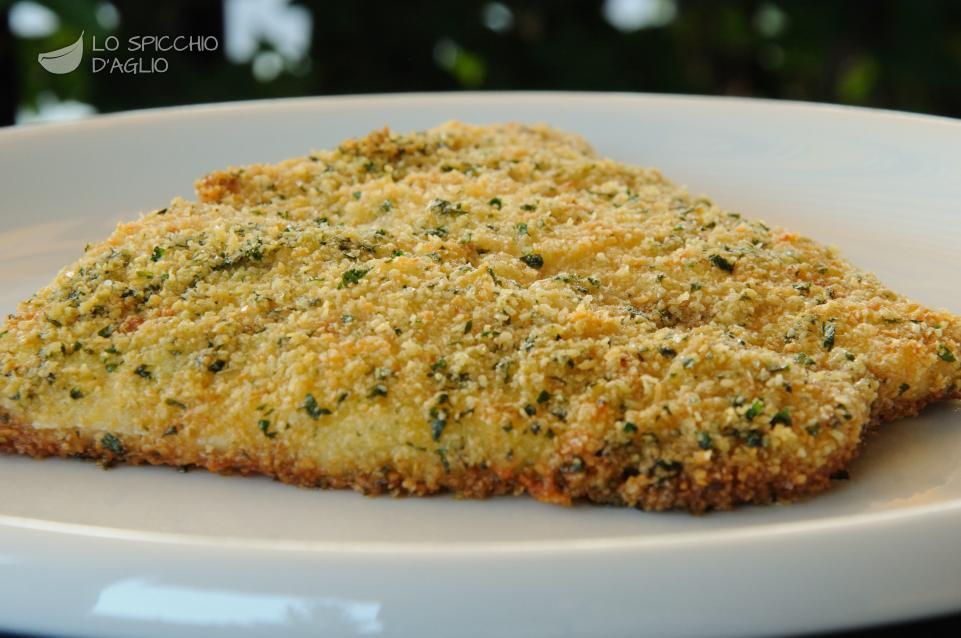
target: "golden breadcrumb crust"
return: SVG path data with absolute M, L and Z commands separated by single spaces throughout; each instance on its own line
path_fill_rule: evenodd
M 789 499 L 823 490 L 856 454 L 867 425 L 914 413 L 930 401 L 960 396 L 961 321 L 909 301 L 815 242 L 724 210 L 673 185 L 656 172 L 600 158 L 579 138 L 541 126 L 452 124 L 404 136 L 384 130 L 304 158 L 213 173 L 198 182 L 199 204 L 180 200 L 119 228 L 17 309 L 0 336 L 0 449 L 36 456 L 84 456 L 101 460 L 202 466 L 214 471 L 267 474 L 294 484 L 416 494 L 448 490 L 469 497 L 526 492 L 545 501 L 567 503 L 576 498 L 648 509 L 684 508 L 694 511 Z

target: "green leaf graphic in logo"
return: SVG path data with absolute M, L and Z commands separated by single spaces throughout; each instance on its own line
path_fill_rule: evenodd
M 66 74 L 75 70 L 80 64 L 82 60 L 83 50 L 83 31 L 79 38 L 73 43 L 63 48 L 48 52 L 39 54 L 38 59 L 39 63 L 48 71 L 55 74 Z

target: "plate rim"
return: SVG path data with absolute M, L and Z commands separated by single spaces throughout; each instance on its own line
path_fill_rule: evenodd
M 496 101 L 513 98 L 525 99 L 536 98 L 551 100 L 594 99 L 642 100 L 655 102 L 708 103 L 817 111 L 850 116 L 856 115 L 889 118 L 958 128 L 961 133 L 961 119 L 949 116 L 837 103 L 726 95 L 707 95 L 617 91 L 539 90 L 519 90 L 515 91 L 415 91 L 409 92 L 365 93 L 238 100 L 143 108 L 95 114 L 78 120 L 50 122 L 36 122 L 0 127 L 0 141 L 7 137 L 27 136 L 47 132 L 53 133 L 88 127 L 106 126 L 115 122 L 134 123 L 188 115 L 203 116 L 230 112 L 236 110 L 257 110 L 280 107 L 295 107 L 306 108 L 320 104 L 356 102 L 442 100 L 457 102 Z
M 463 556 L 526 553 L 551 553 L 563 551 L 649 551 L 661 549 L 679 549 L 708 541 L 719 544 L 731 544 L 772 537 L 790 539 L 802 536 L 870 528 L 885 524 L 922 524 L 932 518 L 954 515 L 961 523 L 961 498 L 946 503 L 926 504 L 892 510 L 778 523 L 768 523 L 727 529 L 662 532 L 640 536 L 597 537 L 586 539 L 504 541 L 432 541 L 428 542 L 330 541 L 283 540 L 153 531 L 36 519 L 20 516 L 0 514 L 0 528 L 16 533 L 45 532 L 59 535 L 196 548 L 213 547 L 256 551 L 299 552 L 315 554 L 390 555 L 408 555 L 439 554 Z M 791 507 L 791 504 L 773 504 L 752 507 Z M 663 513 L 638 511 L 638 515 L 656 516 Z M 707 513 L 699 516 L 691 515 L 691 521 L 712 516 Z

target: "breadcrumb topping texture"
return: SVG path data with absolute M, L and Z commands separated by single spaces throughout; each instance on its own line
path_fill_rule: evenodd
M 446 489 L 467 496 L 528 492 L 539 499 L 566 504 L 577 498 L 649 509 L 706 509 L 792 498 L 825 489 L 856 453 L 868 425 L 915 413 L 929 401 L 960 396 L 961 323 L 956 316 L 912 303 L 809 239 L 724 210 L 672 184 L 657 172 L 598 157 L 581 138 L 542 126 L 452 124 L 403 135 L 385 129 L 302 158 L 217 172 L 198 181 L 199 203 L 178 200 L 118 229 L 18 308 L 0 334 L 0 449 L 36 455 L 86 455 L 104 460 L 204 466 L 216 471 L 266 473 L 291 483 L 421 495 Z

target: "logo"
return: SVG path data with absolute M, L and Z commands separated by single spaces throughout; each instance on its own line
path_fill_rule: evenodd
M 216 36 L 208 35 L 130 35 L 125 42 L 111 34 L 98 44 L 97 36 L 92 36 L 90 49 L 92 53 L 90 60 L 91 73 L 138 75 L 168 72 L 169 67 L 167 55 L 187 53 L 209 53 L 218 51 L 220 44 Z M 84 31 L 75 42 L 61 49 L 39 54 L 38 61 L 48 72 L 55 74 L 68 74 L 77 69 L 82 61 L 84 50 L 83 37 Z
M 79 38 L 73 43 L 63 48 L 48 52 L 39 54 L 38 61 L 47 71 L 56 74 L 66 74 L 71 72 L 78 68 L 82 60 L 83 54 L 83 36 L 84 32 L 82 32 Z

